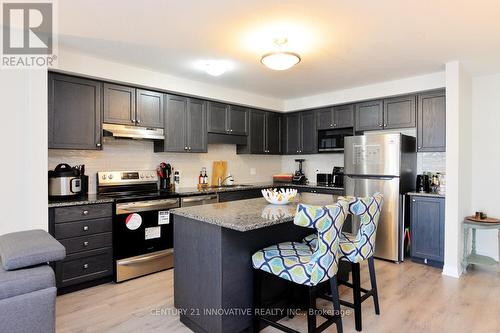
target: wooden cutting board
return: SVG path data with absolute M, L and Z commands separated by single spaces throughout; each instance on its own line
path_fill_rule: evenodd
M 226 176 L 227 172 L 227 161 L 219 160 L 221 161 L 214 161 L 213 163 L 212 172 L 212 176 L 211 185 L 213 186 L 217 186 L 218 184 L 218 179 L 220 176 L 223 180 Z

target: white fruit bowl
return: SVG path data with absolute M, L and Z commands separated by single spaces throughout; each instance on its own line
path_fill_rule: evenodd
M 284 205 L 292 201 L 293 201 L 297 194 L 297 190 L 295 189 L 278 189 L 272 188 L 270 189 L 262 189 L 261 191 L 263 196 L 269 203 L 277 205 Z

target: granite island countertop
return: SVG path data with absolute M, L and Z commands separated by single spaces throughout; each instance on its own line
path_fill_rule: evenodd
M 416 192 L 408 192 L 407 195 L 412 196 L 420 196 L 429 197 L 444 198 L 446 197 L 445 194 L 434 193 Z
M 293 202 L 286 205 L 273 205 L 268 203 L 263 197 L 259 198 L 197 206 L 172 209 L 171 214 L 188 218 L 234 230 L 244 232 L 293 221 L 298 203 L 317 205 L 327 205 L 336 203 L 338 195 L 303 193 L 299 193 Z

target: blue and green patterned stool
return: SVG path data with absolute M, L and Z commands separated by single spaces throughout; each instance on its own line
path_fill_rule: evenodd
M 352 273 L 352 284 L 346 281 L 338 281 L 339 284 L 345 285 L 353 289 L 353 303 L 340 300 L 341 304 L 354 309 L 355 315 L 355 326 L 357 331 L 362 331 L 362 326 L 361 303 L 372 296 L 374 301 L 375 312 L 378 316 L 380 313 L 373 255 L 375 248 L 376 233 L 379 219 L 383 203 L 383 197 L 381 193 L 377 193 L 370 197 L 359 198 L 353 197 L 340 197 L 339 199 L 348 203 L 348 208 L 349 214 L 359 216 L 360 220 L 360 224 L 356 237 L 342 232 L 340 236 L 339 253 L 340 259 L 351 263 Z M 368 290 L 361 287 L 360 276 L 360 262 L 367 260 L 369 269 L 371 283 L 372 289 Z M 314 234 L 304 238 L 303 243 L 311 248 L 311 250 L 316 249 L 318 242 L 318 236 Z
M 299 203 L 294 220 L 295 225 L 316 229 L 318 236 L 317 247 L 313 250 L 308 246 L 300 242 L 287 242 L 267 247 L 256 252 L 252 257 L 253 266 L 255 270 L 254 298 L 254 308 L 259 309 L 261 305 L 260 294 L 261 274 L 271 274 L 294 283 L 308 287 L 309 297 L 307 316 L 308 326 L 308 333 L 320 332 L 336 322 L 337 332 L 342 332 L 342 324 L 336 276 L 338 270 L 339 244 L 340 233 L 346 217 L 348 206 L 347 202 L 343 201 L 325 207 L 300 204 Z M 333 316 L 321 314 L 328 320 L 316 328 L 316 315 L 311 313 L 310 309 L 316 309 L 316 300 L 320 284 L 329 281 L 332 292 L 332 297 L 334 312 Z M 290 333 L 298 332 L 257 313 L 254 317 L 254 332 L 259 332 L 261 322 Z

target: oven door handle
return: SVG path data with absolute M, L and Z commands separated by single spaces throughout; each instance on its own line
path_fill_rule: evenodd
M 217 200 L 219 196 L 215 195 L 206 195 L 204 196 L 195 196 L 186 198 L 182 198 L 182 202 L 185 203 L 189 203 L 200 202 L 204 201 Z
M 140 263 L 146 262 L 164 257 L 171 255 L 173 252 L 172 248 L 171 250 L 162 251 L 159 253 L 155 253 L 150 255 L 142 256 L 135 258 L 124 260 L 120 260 L 119 263 L 120 265 L 127 266 Z
M 117 215 L 137 212 L 146 211 L 158 210 L 175 208 L 179 208 L 179 199 L 166 199 L 164 200 L 157 200 L 149 202 L 139 202 L 131 204 L 130 203 L 118 204 L 116 206 L 116 213 Z

